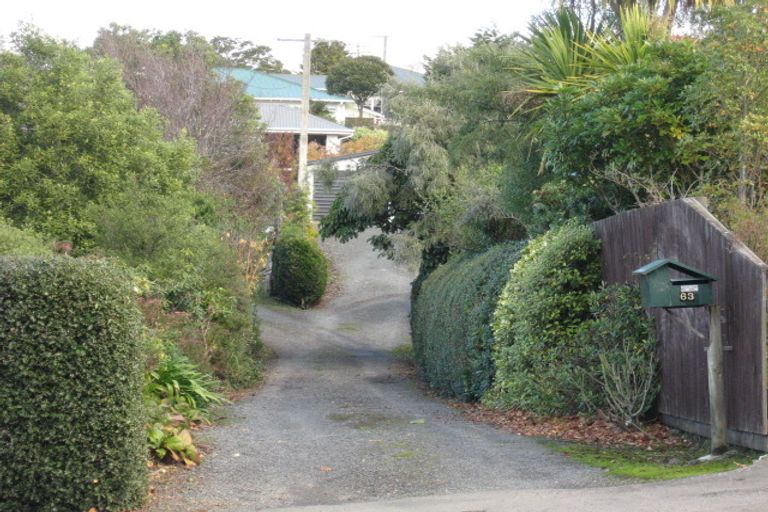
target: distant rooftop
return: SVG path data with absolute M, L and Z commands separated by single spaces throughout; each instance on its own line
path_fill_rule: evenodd
M 402 68 L 390 66 L 396 79 L 402 83 L 416 85 L 422 85 L 425 83 L 424 74 Z M 310 76 L 310 86 L 314 89 L 321 91 L 327 91 L 326 80 L 327 75 L 320 75 L 314 74 Z M 279 79 L 289 81 L 299 86 L 302 84 L 302 74 L 272 73 L 268 76 Z
M 217 68 L 217 72 L 222 76 L 233 78 L 245 84 L 246 92 L 258 100 L 302 100 L 301 75 L 293 75 L 271 74 L 243 68 Z M 310 90 L 310 99 L 314 101 L 331 102 L 352 102 L 349 97 L 332 95 L 313 86 Z M 298 77 L 298 82 L 292 79 L 289 77 Z
M 301 124 L 301 111 L 298 107 L 293 107 L 268 103 L 258 103 L 261 114 L 261 120 L 267 124 L 267 132 L 272 133 L 299 133 Z M 343 136 L 352 135 L 355 131 L 350 128 L 334 123 L 318 116 L 310 115 L 309 132 L 311 134 L 338 135 Z

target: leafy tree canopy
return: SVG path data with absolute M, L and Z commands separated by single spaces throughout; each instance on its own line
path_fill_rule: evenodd
M 311 53 L 311 73 L 316 74 L 328 74 L 331 68 L 350 56 L 345 43 L 337 40 L 321 40 L 314 44 Z
M 166 138 L 175 138 L 184 133 L 196 141 L 198 151 L 203 158 L 198 188 L 229 198 L 239 214 L 249 219 L 255 229 L 263 228 L 262 224 L 270 224 L 279 210 L 281 186 L 267 159 L 267 144 L 254 99 L 244 92 L 242 84 L 235 80 L 225 80 L 213 68 L 221 65 L 221 57 L 205 39 L 189 33 L 185 36 L 175 33 L 153 33 L 114 25 L 100 31 L 93 47 L 94 53 L 116 59 L 123 65 L 123 81 L 136 98 L 140 107 L 151 107 L 166 118 L 165 131 Z M 215 37 L 220 50 L 227 40 L 234 46 L 237 40 Z
M 209 41 L 211 45 L 222 60 L 222 65 L 230 67 L 239 67 L 248 68 L 260 71 L 278 73 L 283 71 L 283 63 L 271 55 L 271 48 L 264 45 L 257 45 L 247 40 L 220 36 L 216 36 Z
M 0 52 L 0 210 L 0 214 L 19 227 L 26 227 L 47 235 L 86 244 L 94 229 L 83 213 L 88 205 L 102 202 L 132 185 L 161 194 L 171 194 L 183 189 L 195 178 L 198 161 L 193 142 L 185 137 L 167 141 L 163 135 L 164 121 L 151 109 L 136 110 L 134 98 L 123 84 L 119 66 L 113 60 L 97 58 L 66 43 L 61 43 L 28 28 L 14 36 L 14 51 Z
M 390 67 L 380 58 L 373 56 L 360 56 L 343 60 L 329 70 L 326 82 L 327 88 L 331 94 L 348 95 L 354 100 L 358 107 L 360 117 L 362 118 L 364 105 L 369 98 L 377 94 L 393 73 Z

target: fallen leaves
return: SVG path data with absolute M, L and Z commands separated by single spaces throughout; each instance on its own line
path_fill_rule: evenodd
M 501 411 L 488 408 L 480 404 L 452 403 L 451 407 L 462 411 L 471 421 L 490 424 L 521 435 L 615 446 L 633 446 L 650 450 L 658 448 L 683 445 L 687 443 L 685 439 L 672 433 L 668 427 L 659 423 L 652 423 L 644 426 L 642 432 L 636 429 L 626 430 L 604 419 L 590 419 L 578 416 L 562 417 L 548 417 L 517 410 Z
M 320 466 L 320 471 L 325 472 L 332 472 L 333 470 L 333 468 L 329 466 Z

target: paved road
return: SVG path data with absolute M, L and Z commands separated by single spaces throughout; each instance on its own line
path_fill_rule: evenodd
M 338 504 L 408 497 L 525 489 L 572 489 L 616 485 L 598 470 L 581 466 L 540 446 L 536 441 L 465 421 L 460 415 L 440 401 L 424 395 L 412 379 L 405 377 L 390 351 L 408 340 L 408 293 L 412 274 L 375 255 L 362 238 L 345 245 L 330 242 L 324 245 L 338 272 L 339 291 L 324 306 L 307 312 L 280 306 L 260 307 L 263 337 L 279 356 L 260 391 L 232 407 L 229 424 L 209 430 L 214 449 L 201 467 L 184 475 L 185 483 L 161 500 L 154 510 L 229 511 L 251 511 L 271 508 Z
M 762 512 L 768 510 L 768 460 L 761 460 L 748 468 L 727 473 L 687 479 L 658 484 L 631 485 L 611 488 L 514 490 L 426 497 L 341 505 L 273 509 L 272 512 L 512 512 L 742 512 Z

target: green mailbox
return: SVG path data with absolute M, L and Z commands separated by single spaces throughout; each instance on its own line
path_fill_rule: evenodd
M 696 307 L 714 304 L 713 283 L 717 278 L 672 259 L 658 259 L 634 271 L 633 274 L 640 275 L 640 285 L 643 301 L 646 307 L 669 308 L 679 308 Z M 685 276 L 677 278 L 670 278 L 670 268 L 679 272 Z

